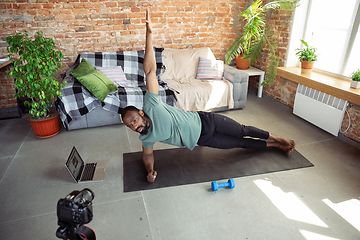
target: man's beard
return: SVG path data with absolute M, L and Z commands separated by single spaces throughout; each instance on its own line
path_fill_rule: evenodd
M 147 126 L 147 122 L 143 116 L 142 119 L 143 119 L 145 124 L 142 126 L 140 126 L 135 130 L 137 130 L 141 127 L 143 128 L 141 132 L 138 132 L 142 135 L 146 135 L 148 132 L 149 127 Z

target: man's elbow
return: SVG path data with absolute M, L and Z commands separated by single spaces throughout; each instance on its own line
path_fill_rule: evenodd
M 156 77 L 156 66 L 154 67 L 150 66 L 146 67 L 144 65 L 144 72 L 146 77 L 151 76 L 149 75 L 155 74 Z
M 147 150 L 143 151 L 142 155 L 143 159 L 146 159 L 153 158 L 154 154 L 153 156 L 153 151 L 151 150 Z
M 151 157 L 153 157 L 153 153 L 143 153 L 142 155 L 143 159 L 153 158 Z

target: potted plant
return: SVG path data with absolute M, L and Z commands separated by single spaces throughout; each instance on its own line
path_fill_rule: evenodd
M 61 62 L 63 55 L 60 51 L 56 51 L 55 41 L 51 38 L 45 38 L 42 31 L 36 32 L 34 38 L 30 38 L 26 30 L 24 33 L 17 33 L 11 36 L 6 37 L 8 56 L 13 65 L 13 69 L 7 74 L 15 79 L 15 88 L 18 90 L 14 97 L 26 97 L 25 105 L 29 107 L 29 115 L 27 119 L 31 122 L 34 131 L 37 136 L 43 138 L 51 137 L 55 135 L 59 132 L 59 113 L 56 111 L 49 111 L 49 106 L 57 96 L 61 96 L 61 88 L 65 86 L 65 82 L 60 83 L 52 76 L 61 66 Z M 42 129 L 43 123 L 47 126 L 53 127 L 53 129 Z
M 262 6 L 262 0 L 257 0 L 239 15 L 245 19 L 245 25 L 243 26 L 243 30 L 229 49 L 225 57 L 226 64 L 229 64 L 231 60 L 241 55 L 243 59 L 248 59 L 250 65 L 258 59 L 263 48 L 267 44 L 269 51 L 267 68 L 265 78 L 263 85 L 268 84 L 273 82 L 276 76 L 276 71 L 279 61 L 279 56 L 276 55 L 275 51 L 279 42 L 275 40 L 266 20 L 266 12 L 269 10 L 276 10 L 281 9 L 288 10 L 292 10 L 297 7 L 300 0 L 282 0 L 270 2 Z
M 350 86 L 353 88 L 360 88 L 360 69 L 359 69 L 355 71 L 350 75 L 352 76 L 350 76 L 352 81 Z
M 302 44 L 307 48 L 301 49 L 297 48 L 296 50 L 299 51 L 295 54 L 298 56 L 301 63 L 301 68 L 304 69 L 312 69 L 315 61 L 317 60 L 316 48 L 314 47 L 310 47 L 307 42 L 306 42 L 303 40 L 301 40 Z

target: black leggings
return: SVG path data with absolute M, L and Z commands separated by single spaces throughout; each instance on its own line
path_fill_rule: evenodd
M 245 126 L 240 124 L 232 119 L 225 116 L 209 112 L 205 112 L 199 111 L 198 113 L 201 119 L 202 129 L 200 137 L 197 144 L 200 146 L 206 146 L 215 148 L 226 149 L 237 148 L 258 149 L 262 149 L 266 147 L 266 141 L 260 139 L 269 139 L 269 132 L 250 126 Z M 244 138 L 246 137 L 253 137 L 251 138 Z M 252 139 L 254 138 L 261 138 L 259 139 Z

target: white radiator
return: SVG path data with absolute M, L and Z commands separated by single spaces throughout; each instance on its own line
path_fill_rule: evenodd
M 293 112 L 296 115 L 304 119 L 328 132 L 336 136 L 338 136 L 339 131 L 343 120 L 344 115 L 348 102 L 339 98 L 333 96 L 308 87 L 303 85 L 299 84 L 297 88 L 294 105 Z

